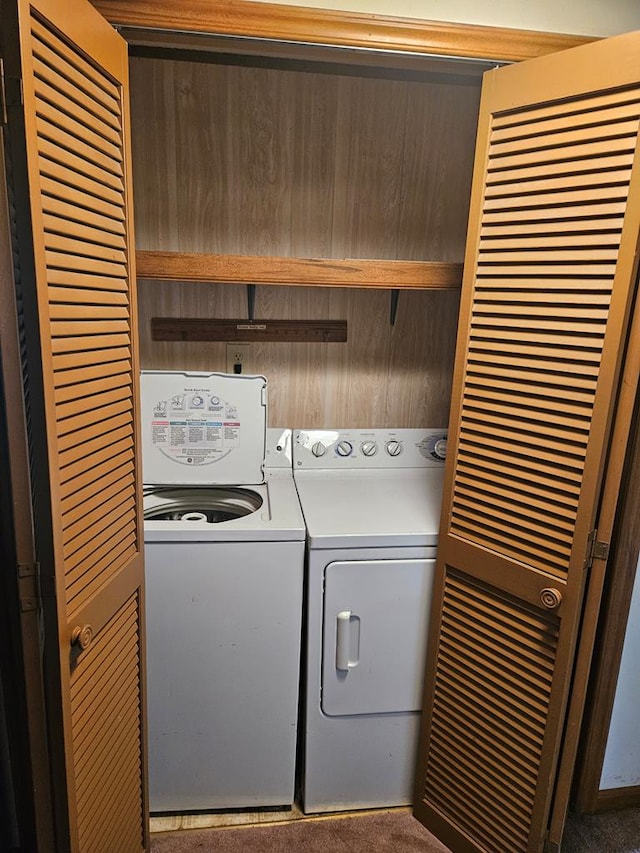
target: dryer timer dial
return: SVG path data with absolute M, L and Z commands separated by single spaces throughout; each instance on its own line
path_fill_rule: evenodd
M 440 434 L 429 438 L 426 443 L 426 449 L 428 454 L 433 458 L 439 461 L 445 461 L 447 450 L 447 434 Z

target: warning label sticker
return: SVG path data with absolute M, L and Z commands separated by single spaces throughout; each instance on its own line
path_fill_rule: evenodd
M 204 465 L 217 462 L 232 450 L 240 446 L 241 425 L 237 406 L 224 400 L 210 388 L 185 388 L 183 392 L 174 395 L 168 399 L 155 402 L 151 423 L 151 438 L 153 446 L 174 462 L 189 465 Z

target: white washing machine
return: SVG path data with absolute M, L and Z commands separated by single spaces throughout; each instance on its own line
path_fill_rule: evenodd
M 153 813 L 290 805 L 294 797 L 305 529 L 291 472 L 291 432 L 266 430 L 266 380 L 262 377 L 146 371 L 141 376 L 145 534 L 147 673 L 150 808 Z
M 426 640 L 441 507 L 446 435 L 445 430 L 295 430 L 293 443 L 294 475 L 307 528 L 306 685 L 304 689 L 304 736 L 303 807 L 306 813 L 408 804 L 412 800 L 414 767 L 420 720 Z

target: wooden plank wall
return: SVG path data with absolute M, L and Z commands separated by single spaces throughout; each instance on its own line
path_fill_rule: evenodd
M 256 288 L 256 318 L 289 319 L 346 319 L 349 325 L 349 341 L 345 344 L 264 343 L 251 345 L 248 367 L 251 372 L 263 373 L 268 379 L 269 424 L 275 426 L 310 427 L 438 427 L 447 426 L 459 296 L 457 292 L 400 292 L 396 326 L 389 326 L 390 292 L 382 290 L 262 286 Z M 141 363 L 143 368 L 225 371 L 226 367 L 226 343 L 190 343 L 152 342 L 150 336 L 150 316 L 246 317 L 246 292 L 243 286 L 139 282 L 139 311 L 141 330 Z
M 134 173 L 138 249 L 310 257 L 372 257 L 389 259 L 461 261 L 463 256 L 480 84 L 479 78 L 432 76 L 429 80 L 383 79 L 270 68 L 256 68 L 138 57 L 131 60 Z M 249 369 L 267 374 L 270 384 L 270 424 L 298 426 L 442 426 L 447 421 L 458 304 L 458 293 L 401 293 L 396 327 L 389 326 L 389 291 L 258 286 L 255 316 L 277 319 L 346 319 L 350 325 L 348 344 L 259 344 L 252 347 Z M 152 316 L 203 317 L 246 317 L 246 292 L 242 286 L 140 282 L 141 363 L 144 368 L 225 370 L 225 344 L 165 344 L 150 340 L 149 321 Z

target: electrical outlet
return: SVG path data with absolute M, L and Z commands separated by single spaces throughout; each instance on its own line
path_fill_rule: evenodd
M 232 374 L 243 374 L 249 372 L 249 359 L 250 343 L 227 343 L 226 352 L 226 365 L 227 373 Z

